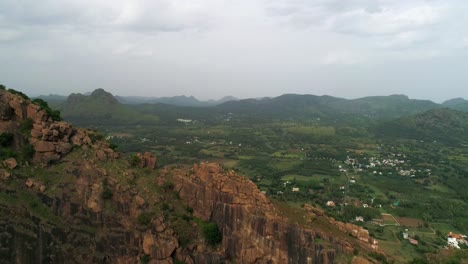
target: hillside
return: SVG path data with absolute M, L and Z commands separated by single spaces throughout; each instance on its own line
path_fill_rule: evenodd
M 441 109 L 435 109 L 414 115 L 397 119 L 379 124 L 376 129 L 377 135 L 381 137 L 392 137 L 414 139 L 419 140 L 438 141 L 450 144 L 463 144 L 468 142 L 468 113 L 458 111 L 450 109 L 445 108 Z
M 121 103 L 111 94 L 102 89 L 97 89 L 89 95 L 77 94 L 71 94 L 64 103 L 57 107 L 60 109 L 65 120 L 81 125 L 117 124 L 146 124 L 158 122 L 157 116 L 146 116 L 141 114 L 127 106 Z
M 292 118 L 299 119 L 326 118 L 336 120 L 342 120 L 353 119 L 357 117 L 364 117 L 373 119 L 388 118 L 393 118 L 416 113 L 439 107 L 439 105 L 430 101 L 409 99 L 408 97 L 401 95 L 381 96 L 367 97 L 351 100 L 329 96 L 287 94 L 278 97 L 261 99 L 259 100 L 251 99 L 229 102 L 217 106 L 218 109 L 235 113 L 256 115 L 270 118 L 285 119 Z
M 468 112 L 468 101 L 462 98 L 456 98 L 445 101 L 444 103 L 441 104 L 445 107 L 447 107 L 456 110 L 466 112 Z
M 153 97 L 131 96 L 114 96 L 118 101 L 124 104 L 166 104 L 175 106 L 186 107 L 204 107 L 213 106 L 229 101 L 235 101 L 239 99 L 231 96 L 227 96 L 222 98 L 218 100 L 213 100 L 203 101 L 199 100 L 193 96 L 187 96 L 181 95 L 183 96 L 161 97 Z
M 204 163 L 192 167 L 176 166 L 156 168 L 156 158 L 150 152 L 123 158 L 95 132 L 76 128 L 65 122 L 52 119 L 46 111 L 26 97 L 0 90 L 0 131 L 3 149 L 10 150 L 3 153 L 0 171 L 0 224 L 1 244 L 0 259 L 6 263 L 212 263 L 332 263 L 354 259 L 360 263 L 369 263 L 368 259 L 383 253 L 373 243 L 367 231 L 356 225 L 342 223 L 326 216 L 320 209 L 307 205 L 303 208 L 286 211 L 272 202 L 249 180 L 231 171 L 226 171 L 216 164 Z M 31 156 L 19 156 L 27 145 Z M 107 97 L 108 103 L 116 103 L 112 98 Z M 76 96 L 77 102 L 83 99 Z

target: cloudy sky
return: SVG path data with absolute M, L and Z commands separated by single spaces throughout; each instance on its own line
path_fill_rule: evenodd
M 354 98 L 371 95 L 405 94 L 413 98 L 431 99 L 439 102 L 452 97 L 468 97 L 468 18 L 468 0 L 218 0 L 0 0 L 0 83 L 32 95 L 47 94 L 66 94 L 103 88 L 115 94 L 150 96 L 193 95 L 200 99 L 217 98 L 227 95 L 233 95 L 241 98 L 279 95 L 285 93 L 325 94 L 348 98 Z

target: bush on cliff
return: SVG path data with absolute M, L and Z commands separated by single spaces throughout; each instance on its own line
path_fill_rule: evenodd
M 7 132 L 0 134 L 0 146 L 2 147 L 6 147 L 10 146 L 13 142 L 14 136 L 12 133 L 8 133 Z
M 34 121 L 30 118 L 26 118 L 20 125 L 20 129 L 21 133 L 22 133 L 26 136 L 28 136 L 30 133 L 33 127 Z
M 207 243 L 210 245 L 214 246 L 218 244 L 222 241 L 222 235 L 219 231 L 218 227 L 216 223 L 204 223 L 201 225 L 203 234 Z
M 25 94 L 19 91 L 12 89 L 8 89 L 9 92 L 13 94 L 21 96 L 22 98 L 26 100 L 30 100 L 28 96 Z
M 33 98 L 32 102 L 37 105 L 41 107 L 40 108 L 46 112 L 48 116 L 52 118 L 52 120 L 57 121 L 61 121 L 62 119 L 59 110 L 54 110 L 50 108 L 47 102 L 42 99 L 38 98 L 34 99 Z

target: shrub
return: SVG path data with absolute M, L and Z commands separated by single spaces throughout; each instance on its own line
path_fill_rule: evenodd
M 32 102 L 37 105 L 41 107 L 40 108 L 46 112 L 48 116 L 52 118 L 52 120 L 57 121 L 61 121 L 62 119 L 60 115 L 60 111 L 58 110 L 54 110 L 50 108 L 47 102 L 42 99 L 38 98 L 34 99 L 33 98 Z
M 113 196 L 113 191 L 108 187 L 104 187 L 103 193 L 102 194 L 102 198 L 106 200 L 108 200 L 112 198 Z
M 111 150 L 116 150 L 118 147 L 118 145 L 114 143 L 110 143 L 109 146 L 109 148 L 113 149 Z
M 4 147 L 8 147 L 9 146 L 13 143 L 14 137 L 15 136 L 11 133 L 6 132 L 1 134 L 0 135 L 0 146 Z
M 16 157 L 16 153 L 12 150 L 8 148 L 0 148 L 0 160 L 7 159 L 7 158 Z
M 19 91 L 17 91 L 13 89 L 8 89 L 8 90 L 10 93 L 18 95 L 22 97 L 23 99 L 30 100 L 28 96 L 25 94 Z
M 111 199 L 113 196 L 113 191 L 109 188 L 107 179 L 104 179 L 103 182 L 103 189 L 102 198 L 106 200 Z
M 31 160 L 33 157 L 35 153 L 35 149 L 34 149 L 33 145 L 29 144 L 27 144 L 23 146 L 21 150 L 21 156 L 23 160 Z
M 146 255 L 142 255 L 140 258 L 140 262 L 141 264 L 145 264 L 149 263 L 150 259 L 150 256 L 145 254 Z
M 165 182 L 162 187 L 164 187 L 162 188 L 166 191 L 173 190 L 174 188 L 174 184 L 171 182 Z
M 132 167 L 136 167 L 141 163 L 141 159 L 135 154 L 131 156 L 129 160 L 129 162 Z
M 175 233 L 177 234 L 178 242 L 183 246 L 187 245 L 194 237 L 195 239 L 195 234 L 192 226 L 189 221 L 186 220 L 182 218 L 178 218 L 173 221 L 172 221 L 171 225 Z
M 24 134 L 29 134 L 31 131 L 32 130 L 34 121 L 30 118 L 26 118 L 21 124 L 20 127 L 20 131 Z
M 100 141 L 104 139 L 104 136 L 101 134 L 97 132 L 93 133 L 90 133 L 89 136 L 93 143 L 97 141 Z
M 152 217 L 150 213 L 146 212 L 142 212 L 138 217 L 138 219 L 137 219 L 139 224 L 147 226 L 151 223 Z
M 4 85 L 0 84 L 0 90 L 6 90 L 6 87 Z
M 204 237 L 208 244 L 213 246 L 219 244 L 222 240 L 222 235 L 219 231 L 218 227 L 216 223 L 205 223 L 203 224 L 202 225 L 202 232 L 204 236 Z

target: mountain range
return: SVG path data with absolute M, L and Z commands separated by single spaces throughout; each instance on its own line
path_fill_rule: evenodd
M 212 100 L 214 99 L 203 101 L 199 100 L 193 96 L 185 96 L 185 95 L 169 97 L 155 97 L 133 96 L 121 96 L 118 95 L 114 96 L 117 101 L 123 104 L 155 104 L 159 103 L 178 106 L 200 107 L 209 106 L 213 106 L 229 101 L 236 101 L 240 99 L 231 96 L 226 96 L 218 100 Z M 63 95 L 49 94 L 51 95 L 42 95 L 37 97 L 48 102 L 50 105 L 57 106 L 66 101 L 68 97 Z M 82 95 L 89 96 L 94 92 L 87 92 Z M 102 89 L 96 89 L 99 90 L 104 90 Z

